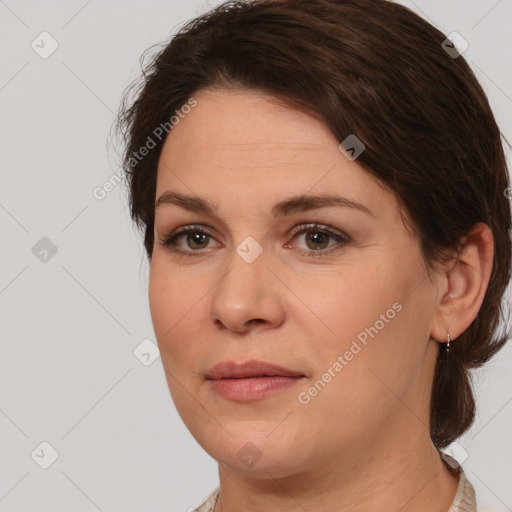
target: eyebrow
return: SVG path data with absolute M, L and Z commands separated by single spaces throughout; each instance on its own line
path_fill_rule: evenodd
M 274 217 L 283 217 L 295 212 L 300 212 L 327 207 L 345 207 L 357 210 L 375 218 L 378 217 L 369 208 L 362 204 L 344 197 L 326 194 L 319 195 L 299 195 L 288 198 L 274 205 L 271 211 Z M 175 192 L 167 191 L 162 194 L 155 203 L 155 210 L 161 206 L 166 205 L 173 204 L 189 211 L 207 214 L 214 216 L 217 209 L 210 201 L 201 197 L 192 195 L 187 195 Z

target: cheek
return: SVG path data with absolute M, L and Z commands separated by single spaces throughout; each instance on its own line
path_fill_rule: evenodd
M 422 301 L 420 288 L 411 293 L 418 284 L 417 271 L 412 263 L 408 266 L 407 262 L 398 263 L 394 257 L 373 266 L 369 265 L 364 269 L 345 269 L 336 276 L 318 277 L 304 280 L 295 290 L 315 315 L 306 314 L 313 321 L 302 324 L 310 343 L 309 351 L 314 360 L 314 374 L 313 383 L 320 381 L 317 387 L 322 398 L 316 401 L 318 407 L 329 403 L 351 408 L 354 419 L 364 408 L 377 409 L 390 397 L 390 392 L 379 380 L 379 376 L 393 389 L 406 389 L 411 370 L 416 373 L 416 366 L 420 364 L 424 347 L 420 340 L 426 336 L 428 321 L 428 311 L 422 320 L 418 315 Z
M 150 311 L 154 330 L 160 352 L 161 361 L 172 400 L 177 410 L 187 425 L 193 425 L 197 417 L 203 418 L 200 407 L 198 408 L 196 400 L 191 400 L 191 376 L 195 375 L 196 366 L 201 354 L 201 343 L 190 343 L 191 339 L 199 339 L 191 332 L 197 327 L 197 317 L 199 309 L 204 308 L 203 304 L 200 300 L 204 293 L 190 278 L 184 279 L 183 275 L 154 257 L 151 266 L 148 290 Z
M 201 307 L 200 299 L 202 295 L 191 279 L 184 279 L 179 272 L 169 268 L 155 257 L 151 264 L 148 291 L 150 312 L 155 333 L 162 358 L 166 365 L 171 364 L 175 367 L 181 366 L 180 361 L 185 361 L 189 355 L 185 347 L 191 345 L 186 343 L 192 317 L 197 314 L 196 309 Z
M 337 351 L 349 349 L 352 340 L 359 338 L 363 343 L 375 330 L 371 328 L 376 325 L 378 331 L 385 331 L 390 323 L 396 323 L 397 311 L 400 307 L 400 303 L 407 292 L 409 279 L 402 268 L 399 272 L 394 261 L 380 261 L 378 265 L 358 265 L 345 266 L 334 272 L 331 267 L 323 274 L 303 273 L 306 277 L 294 283 L 293 288 L 296 294 L 307 307 L 301 306 L 304 310 L 303 318 L 311 319 L 310 329 L 316 328 L 316 335 L 323 339 L 325 348 L 330 347 Z

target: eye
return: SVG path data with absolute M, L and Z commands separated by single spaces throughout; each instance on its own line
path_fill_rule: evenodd
M 307 256 L 316 258 L 324 256 L 331 253 L 342 249 L 345 245 L 351 241 L 351 238 L 343 232 L 334 231 L 326 226 L 322 226 L 316 223 L 299 226 L 293 233 L 295 239 L 299 235 L 306 234 L 305 241 L 307 247 L 306 250 L 299 250 Z M 339 242 L 327 249 L 326 248 L 331 240 Z M 286 247 L 290 247 L 287 243 Z
M 163 246 L 180 255 L 197 256 L 194 252 L 199 252 L 195 249 L 203 249 L 207 247 L 208 243 L 208 237 L 211 237 L 211 234 L 201 226 L 197 225 L 190 226 L 186 226 L 166 236 L 160 241 Z M 189 247 L 196 247 L 192 252 L 180 248 L 177 240 L 184 236 L 186 236 L 185 240 L 188 245 L 190 243 Z
M 292 231 L 293 240 L 302 234 L 306 234 L 305 241 L 307 249 L 299 249 L 299 252 L 307 256 L 314 257 L 321 257 L 343 248 L 352 239 L 343 232 L 334 231 L 327 227 L 314 224 L 302 224 Z M 180 256 L 202 256 L 206 251 L 202 250 L 208 248 L 209 238 L 214 238 L 208 231 L 201 226 L 197 225 L 193 225 L 183 227 L 160 239 L 160 243 L 165 247 Z M 183 249 L 178 242 L 181 237 L 184 237 L 185 242 L 191 250 Z M 338 243 L 326 249 L 332 239 Z M 287 244 L 287 248 L 294 247 Z

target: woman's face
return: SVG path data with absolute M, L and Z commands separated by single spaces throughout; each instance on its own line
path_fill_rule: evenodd
M 405 229 L 394 194 L 379 186 L 366 170 L 339 150 L 339 143 L 319 120 L 280 105 L 258 92 L 203 91 L 193 96 L 197 102 L 168 135 L 158 165 L 155 222 L 155 241 L 150 270 L 149 293 L 151 315 L 170 392 L 179 413 L 192 435 L 213 458 L 239 472 L 280 476 L 326 467 L 335 454 L 352 465 L 364 462 L 380 445 L 388 447 L 413 434 L 428 437 L 428 404 L 438 345 L 430 336 L 439 291 L 427 277 L 418 244 Z M 223 362 L 243 363 L 254 360 L 287 368 L 297 377 L 263 377 L 264 371 L 251 379 L 228 378 L 215 381 L 207 378 L 214 366 Z M 185 226 L 192 232 L 176 235 L 173 246 L 164 246 L 164 241 Z M 342 198 L 338 202 L 319 200 L 328 196 Z M 348 206 L 347 199 L 363 207 Z

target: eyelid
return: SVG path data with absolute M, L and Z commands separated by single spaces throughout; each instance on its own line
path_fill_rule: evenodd
M 316 229 L 319 231 L 326 232 L 332 235 L 344 236 L 347 238 L 349 237 L 341 231 L 335 229 L 327 225 L 321 224 L 317 222 L 304 222 L 306 223 L 301 223 L 294 228 L 291 232 L 291 236 L 295 236 L 295 235 L 309 230 L 311 231 Z
M 167 234 L 166 231 L 159 239 L 161 243 L 171 249 L 173 248 L 170 242 L 175 239 L 179 236 L 188 234 L 189 233 L 199 233 L 204 234 L 208 236 L 213 239 L 216 237 L 207 229 L 212 229 L 207 226 L 203 225 L 185 225 L 173 230 Z M 206 250 L 202 250 L 198 251 L 182 251 L 185 252 L 189 252 L 204 253 Z M 180 252 L 179 248 L 175 251 Z

